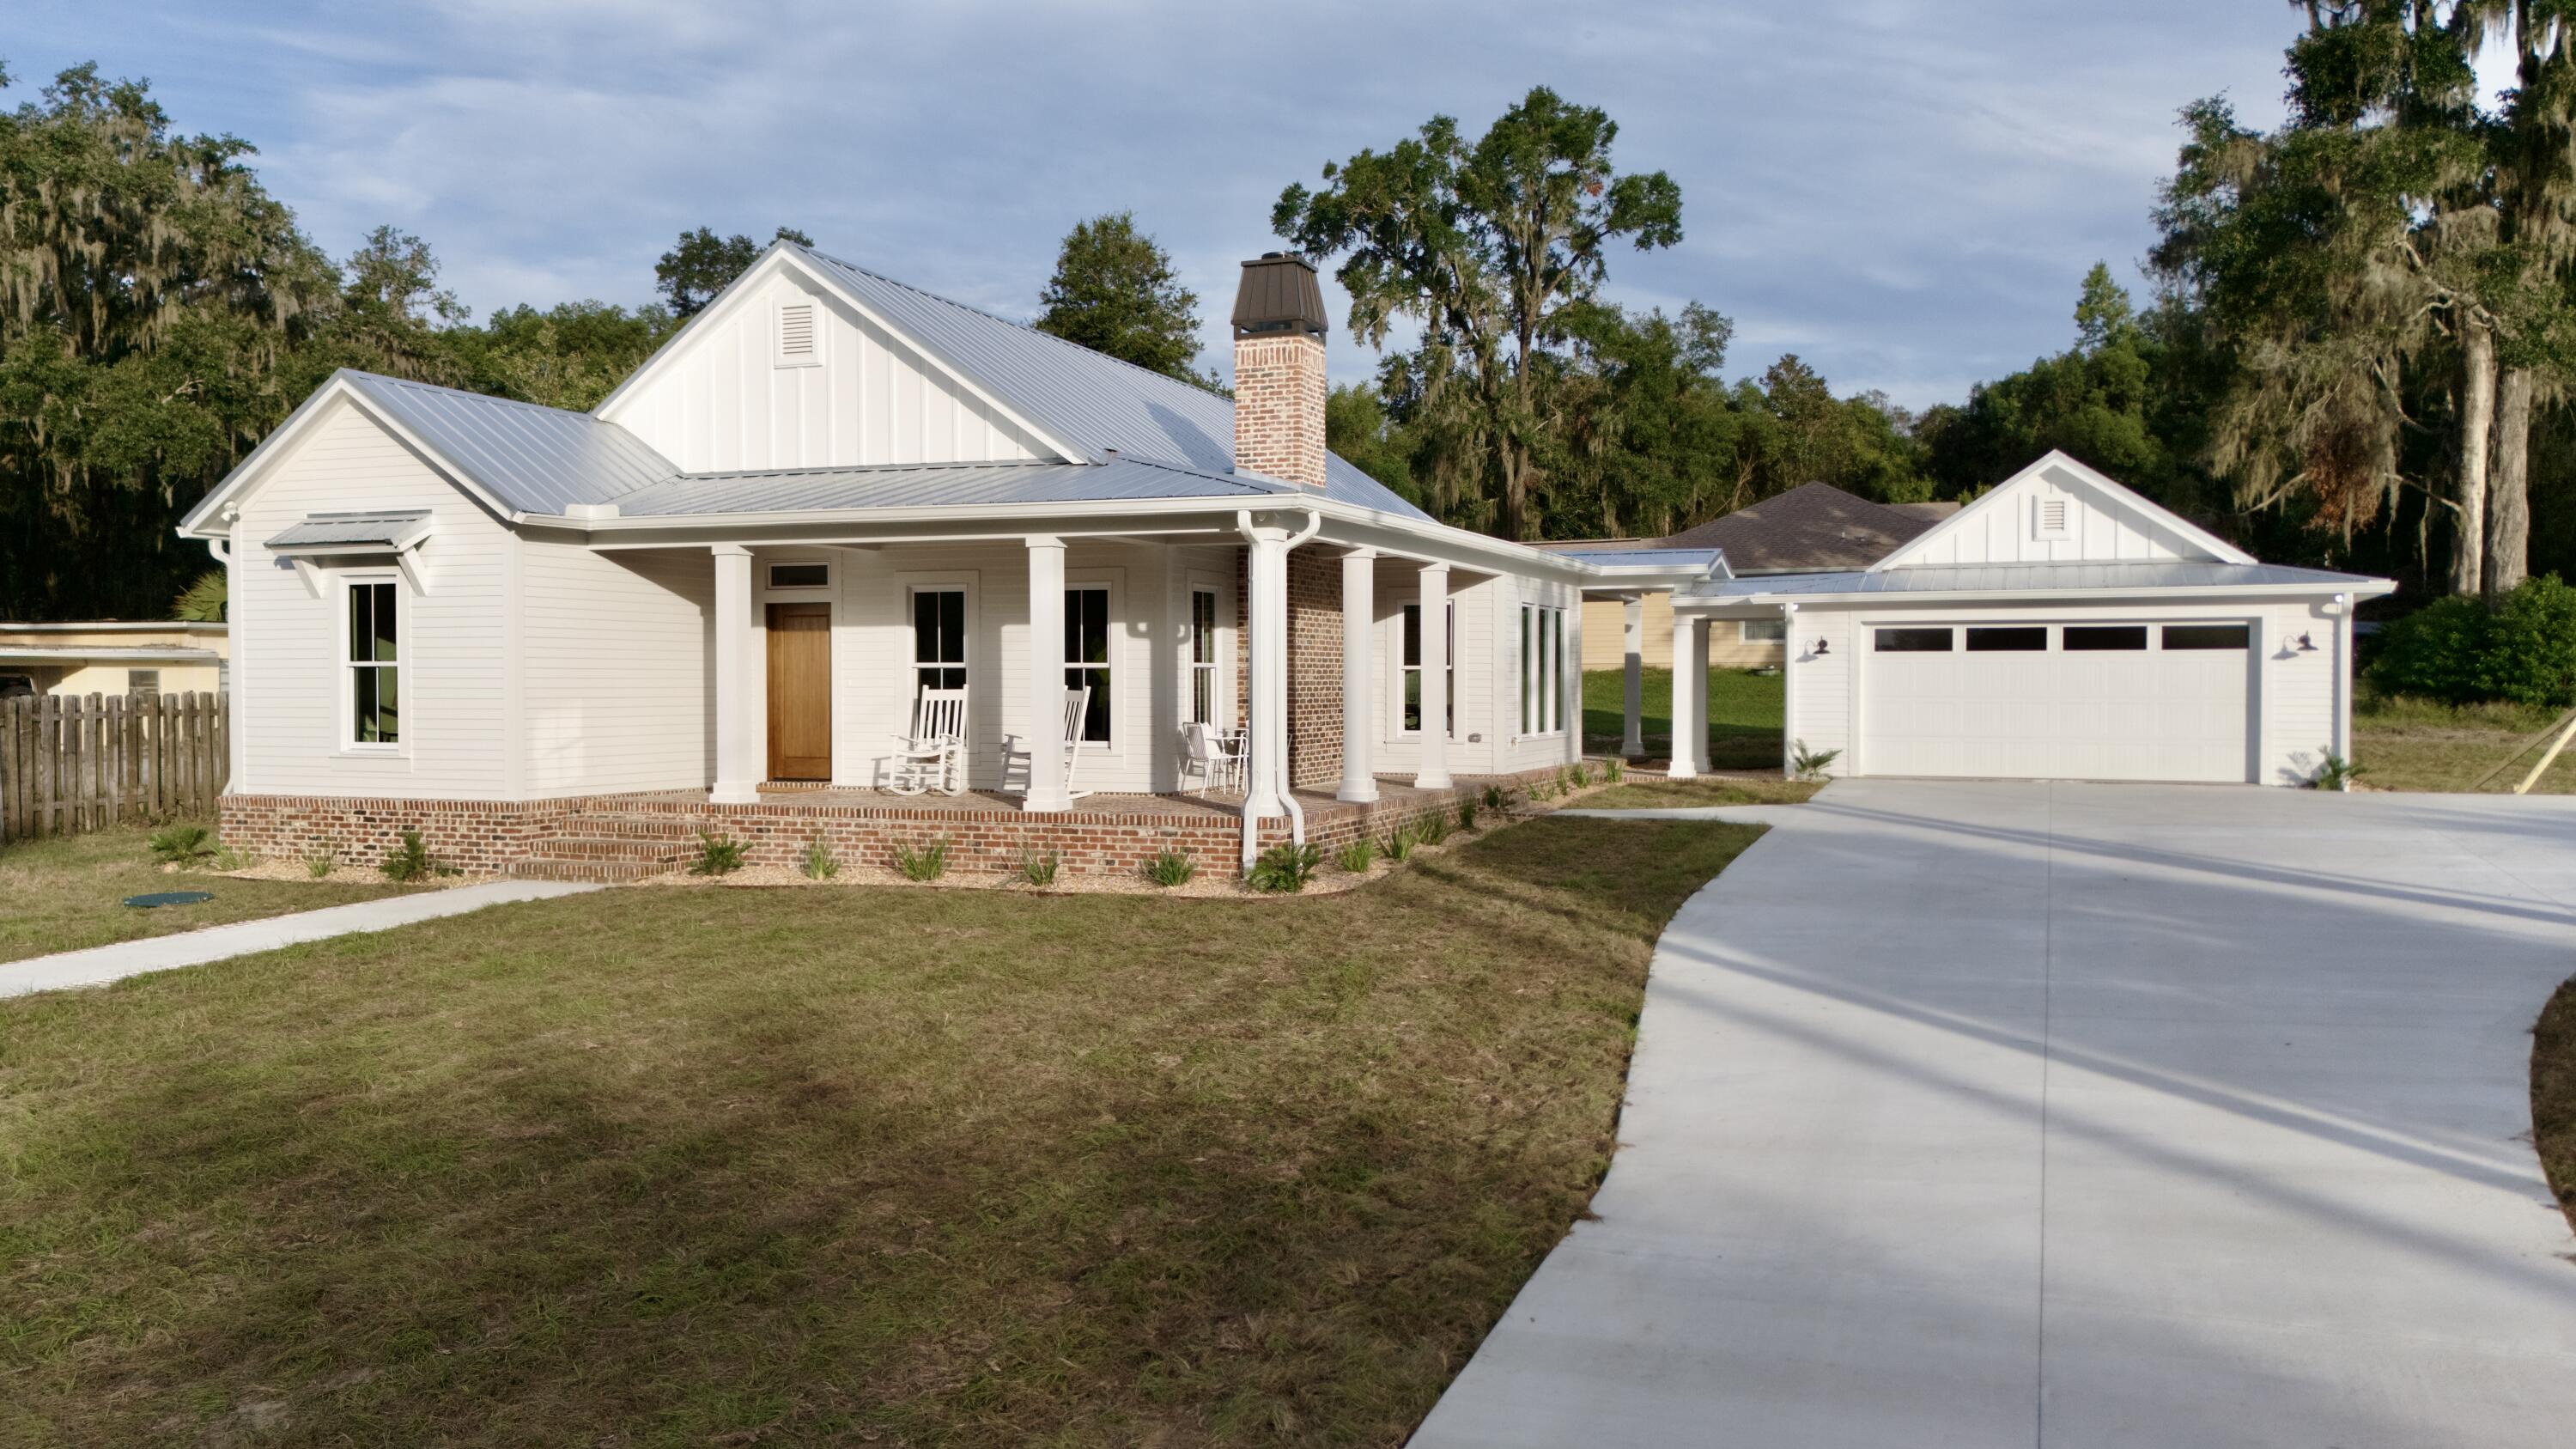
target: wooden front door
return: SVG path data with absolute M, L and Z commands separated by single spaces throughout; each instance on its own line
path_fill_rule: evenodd
M 823 603 L 779 603 L 767 607 L 768 719 L 768 777 L 772 779 L 828 781 L 831 777 L 830 605 Z

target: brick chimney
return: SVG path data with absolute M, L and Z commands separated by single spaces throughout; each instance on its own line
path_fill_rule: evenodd
M 1273 252 L 1244 263 L 1234 311 L 1235 468 L 1321 489 L 1326 481 L 1325 409 L 1327 390 L 1324 341 L 1328 328 L 1314 264 L 1298 254 Z

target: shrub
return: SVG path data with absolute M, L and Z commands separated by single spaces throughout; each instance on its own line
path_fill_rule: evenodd
M 1606 761 L 1603 767 L 1603 777 L 1607 783 L 1617 784 L 1623 781 L 1626 767 L 1624 760 L 1615 757 Z
M 1435 812 L 1421 817 L 1410 827 L 1420 844 L 1435 846 L 1444 842 L 1449 832 L 1448 816 L 1443 812 Z
M 1793 742 L 1792 761 L 1792 777 L 1801 781 L 1813 781 L 1826 778 L 1828 769 L 1841 753 L 1840 749 L 1813 751 L 1800 739 Z
M 744 846 L 736 840 L 701 829 L 698 833 L 701 841 L 701 849 L 698 859 L 689 866 L 689 874 L 701 876 L 722 876 L 738 869 L 744 864 Z
M 2422 696 L 2453 704 L 2500 699 L 2525 705 L 2562 707 L 2576 702 L 2576 590 L 2552 574 L 2525 579 L 2490 612 L 2478 599 L 2446 596 L 2384 628 L 2367 675 L 2373 687 L 2385 694 Z
M 1037 887 L 1048 887 L 1054 884 L 1057 878 L 1060 862 L 1058 854 L 1051 851 L 1040 857 L 1024 850 L 1020 870 L 1021 876 L 1027 884 Z
M 1321 863 L 1323 849 L 1314 843 L 1300 844 L 1282 843 L 1263 853 L 1256 862 L 1248 878 L 1254 889 L 1267 893 L 1301 893 Z
M 1473 799 L 1460 802 L 1457 809 L 1456 818 L 1457 828 L 1463 831 L 1475 830 L 1478 817 L 1478 805 Z
M 923 882 L 935 880 L 944 875 L 949 863 L 949 844 L 943 837 L 920 847 L 896 846 L 893 857 L 899 872 L 908 880 Z
M 1170 888 L 1185 884 L 1195 876 L 1195 863 L 1186 853 L 1173 849 L 1165 849 L 1154 857 L 1144 868 L 1144 874 L 1148 880 L 1160 887 Z
M 801 864 L 802 873 L 810 880 L 829 880 L 837 876 L 841 864 L 827 839 L 818 835 L 808 845 L 803 854 Z
M 1483 802 L 1486 808 L 1500 812 L 1508 807 L 1510 797 L 1504 787 L 1498 784 L 1487 784 L 1483 794 Z
M 2310 788 L 2331 791 L 2348 790 L 2352 782 L 2367 772 L 2367 768 L 2345 758 L 2332 750 L 2328 749 L 2322 752 L 2322 762 L 2309 781 Z
M 1409 859 L 1421 842 L 1414 826 L 1408 825 L 1399 829 L 1386 839 L 1381 848 L 1381 852 L 1389 861 L 1401 863 Z
M 386 855 L 380 865 L 381 871 L 388 879 L 397 883 L 417 882 L 436 874 L 453 873 L 428 852 L 418 830 L 406 830 L 401 833 L 401 845 Z
M 1366 873 L 1375 862 L 1379 851 L 1375 843 L 1366 839 L 1359 839 L 1345 846 L 1336 856 L 1336 865 L 1342 872 L 1354 874 Z
M 336 855 L 327 849 L 308 854 L 303 861 L 312 879 L 326 879 L 336 867 Z
M 147 843 L 154 857 L 161 862 L 185 866 L 193 864 L 215 853 L 216 843 L 214 834 L 207 826 L 182 822 L 152 833 Z

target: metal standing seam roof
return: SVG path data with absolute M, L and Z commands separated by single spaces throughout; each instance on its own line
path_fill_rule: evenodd
M 1647 567 L 1664 569 L 1705 568 L 1714 563 L 1723 551 L 1715 549 L 1672 549 L 1650 548 L 1606 549 L 1597 550 L 1551 546 L 1549 552 L 1604 568 Z
M 923 291 L 820 252 L 800 248 L 827 275 L 946 363 L 961 370 L 1047 430 L 1078 446 L 1178 464 L 1212 477 L 1232 474 L 1234 428 L 1232 399 L 1127 363 L 1019 323 Z M 1428 515 L 1346 460 L 1328 454 L 1326 495 L 1339 501 L 1428 521 Z
M 613 502 L 628 493 L 675 476 L 674 465 L 621 426 L 581 413 L 344 369 L 340 375 L 372 403 L 427 442 L 478 486 L 514 508 L 538 514 L 561 514 L 568 505 Z
M 401 547 L 418 536 L 430 516 L 428 509 L 311 514 L 267 541 L 264 546 L 273 551 L 292 551 L 300 548 L 377 546 L 390 549 Z
M 2080 593 L 2147 590 L 2311 587 L 2323 593 L 2381 586 L 2385 581 L 2364 576 L 2279 565 L 2190 560 L 2147 561 L 1974 565 L 1910 566 L 1876 570 L 1740 578 L 1717 581 L 1689 597 L 1714 601 L 1752 597 L 1894 597 L 1909 594 Z
M 1251 478 L 1210 476 L 1141 459 L 1118 458 L 1102 465 L 1053 463 L 905 465 L 677 476 L 618 499 L 620 518 L 798 511 L 827 511 L 1207 497 L 1269 498 L 1305 492 L 1300 487 Z

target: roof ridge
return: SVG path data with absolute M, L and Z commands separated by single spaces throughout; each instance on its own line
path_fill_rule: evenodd
M 822 464 L 768 468 L 696 471 L 677 470 L 670 476 L 683 480 L 711 480 L 764 477 L 811 473 L 916 472 L 956 469 L 987 469 L 1097 466 L 1081 462 L 1047 459 L 1003 459 L 985 461 L 959 460 L 900 463 Z

